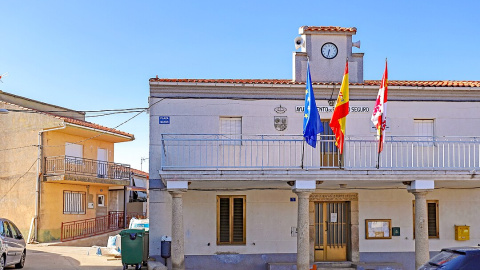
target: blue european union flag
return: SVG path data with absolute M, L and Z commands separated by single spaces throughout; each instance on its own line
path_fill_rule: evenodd
M 311 79 L 309 66 L 309 62 L 307 62 L 307 70 L 306 89 L 304 113 L 303 130 L 303 136 L 305 137 L 305 141 L 310 145 L 315 148 L 317 139 L 317 134 L 323 132 L 323 126 L 321 122 L 319 113 L 316 105 Z

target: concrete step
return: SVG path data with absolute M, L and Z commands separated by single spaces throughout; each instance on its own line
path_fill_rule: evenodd
M 372 263 L 364 262 L 359 262 L 351 265 L 355 267 L 354 269 L 363 270 L 402 270 L 404 269 L 402 264 L 398 263 L 390 262 L 370 262 Z
M 352 270 L 357 268 L 353 267 L 351 262 L 318 262 L 314 264 L 318 267 L 315 269 L 320 270 Z M 268 270 L 296 270 L 296 263 L 268 263 Z

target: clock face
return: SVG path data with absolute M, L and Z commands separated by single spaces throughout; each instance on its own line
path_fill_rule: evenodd
M 322 56 L 328 59 L 332 59 L 336 57 L 338 53 L 338 50 L 336 45 L 330 42 L 328 42 L 323 45 L 321 49 Z

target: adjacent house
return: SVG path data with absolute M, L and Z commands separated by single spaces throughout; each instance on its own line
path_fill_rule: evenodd
M 116 186 L 110 187 L 109 192 L 109 200 L 111 201 L 111 205 L 116 205 L 116 209 L 112 209 L 112 211 L 117 211 L 122 214 L 126 203 L 127 208 L 128 218 L 131 217 L 144 218 L 148 217 L 148 180 L 149 176 L 147 172 L 146 172 L 132 168 L 130 170 L 131 174 L 130 181 L 129 185 L 125 187 L 120 186 Z M 127 191 L 127 195 L 125 198 L 125 191 Z
M 0 107 L 5 114 L 0 114 L 0 216 L 13 220 L 28 240 L 43 242 L 81 238 L 116 229 L 124 222 L 124 212 L 109 215 L 118 208 L 118 201 L 108 199 L 110 188 L 121 188 L 123 193 L 126 186 L 130 185 L 131 177 L 131 170 L 129 165 L 114 162 L 114 144 L 134 140 L 133 134 L 85 121 L 85 113 L 0 91 Z
M 388 262 L 392 268 L 412 269 L 428 260 L 429 254 L 449 246 L 477 245 L 480 240 L 480 217 L 478 213 L 480 179 L 477 173 L 480 168 L 480 81 L 428 81 L 388 80 L 388 114 L 384 147 L 378 157 L 378 142 L 371 118 L 381 81 L 363 79 L 363 53 L 351 51 L 358 44 L 352 40 L 357 28 L 304 26 L 299 28 L 299 36 L 295 41 L 298 51 L 293 52 L 293 79 L 194 79 L 150 78 L 150 222 L 150 255 L 160 260 L 162 240 L 172 237 L 172 258 L 166 261 L 175 269 L 275 269 L 279 265 L 305 270 L 315 263 L 341 262 L 344 267 L 376 262 Z M 344 72 L 347 57 L 350 77 L 350 104 L 343 155 L 339 155 L 329 124 Z M 305 98 L 307 58 L 309 59 L 314 92 L 324 129 L 315 148 L 304 143 L 302 133 Z M 378 79 L 382 78 L 385 66 L 378 66 Z

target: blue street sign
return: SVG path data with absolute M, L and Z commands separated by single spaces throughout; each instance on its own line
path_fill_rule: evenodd
M 170 124 L 170 116 L 159 116 L 159 124 Z

